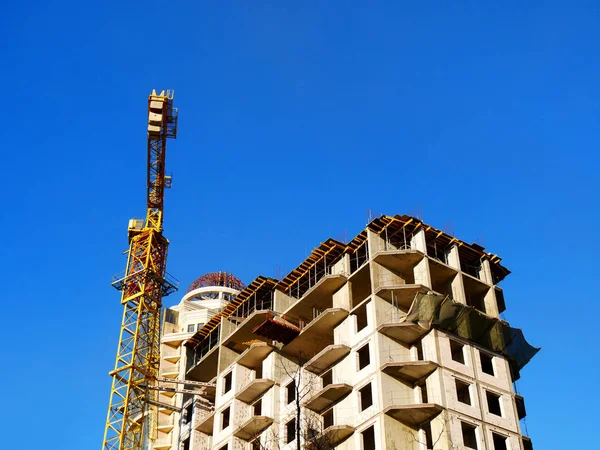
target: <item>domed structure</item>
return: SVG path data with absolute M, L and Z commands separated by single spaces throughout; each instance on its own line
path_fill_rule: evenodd
M 225 307 L 226 303 L 234 299 L 245 286 L 241 280 L 230 273 L 221 271 L 205 274 L 195 280 L 188 288 L 182 300 L 183 301 L 192 302 L 196 303 L 201 302 L 206 308 L 220 308 Z
M 241 280 L 227 272 L 214 272 L 203 275 L 191 283 L 179 304 L 169 308 L 171 316 L 171 322 L 169 322 L 172 332 L 189 333 L 198 332 L 210 318 L 224 309 L 245 287 Z
M 245 286 L 241 280 L 228 272 L 219 271 L 206 274 L 203 275 L 190 284 L 186 292 L 186 294 L 199 288 L 214 286 L 218 286 L 230 288 L 239 291 L 243 290 Z

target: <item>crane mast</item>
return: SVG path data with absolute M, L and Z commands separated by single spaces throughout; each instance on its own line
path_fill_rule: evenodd
M 111 373 L 112 385 L 102 450 L 142 450 L 145 435 L 152 439 L 156 439 L 157 401 L 156 387 L 159 367 L 160 313 L 163 297 L 177 290 L 176 283 L 168 279 L 166 268 L 168 241 L 162 234 L 165 189 L 171 186 L 171 178 L 165 175 L 166 143 L 168 138 L 175 138 L 177 133 L 177 109 L 173 107 L 173 91 L 162 91 L 158 95 L 154 89 L 148 99 L 148 121 L 147 212 L 145 221 L 131 219 L 128 228 L 129 248 L 127 252 L 127 264 L 124 274 L 113 279 L 113 286 L 120 290 L 123 313 L 115 366 Z

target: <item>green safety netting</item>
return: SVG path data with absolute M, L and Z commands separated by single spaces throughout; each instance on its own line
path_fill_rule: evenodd
M 438 295 L 418 293 L 409 310 L 406 320 L 416 323 L 425 328 L 433 328 L 459 336 L 490 350 L 504 355 L 508 360 L 510 364 L 513 380 L 518 380 L 519 372 L 540 349 L 532 346 L 527 342 L 521 330 L 509 326 L 505 321 L 488 316 L 481 312 L 464 304 L 459 303 L 449 298 Z

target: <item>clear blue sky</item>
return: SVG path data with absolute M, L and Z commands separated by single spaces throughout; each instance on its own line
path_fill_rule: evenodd
M 523 328 L 529 341 L 544 348 L 521 373 L 520 390 L 526 399 L 528 428 L 536 449 L 589 448 L 596 431 L 599 374 L 597 269 L 600 252 L 597 234 L 600 125 L 600 7 L 597 2 L 509 2 L 446 2 L 298 2 L 257 0 L 249 2 L 14 2 L 5 4 L 0 18 L 2 63 L 3 121 L 1 136 L 5 193 L 1 226 L 3 238 L 3 359 L 4 446 L 11 449 L 54 448 L 63 450 L 100 449 L 121 313 L 118 294 L 109 284 L 112 275 L 124 269 L 127 219 L 144 215 L 146 97 L 152 88 L 174 88 L 180 113 L 180 135 L 168 148 L 168 170 L 174 174 L 174 187 L 166 196 L 166 235 L 171 241 L 168 271 L 181 280 L 183 289 L 196 277 L 209 271 L 229 270 L 249 283 L 257 274 L 274 275 L 276 265 L 290 270 L 326 237 L 352 236 L 365 226 L 368 208 L 386 214 L 422 212 L 424 221 L 441 228 L 452 222 L 457 238 L 482 241 L 488 250 L 500 254 L 513 273 L 503 282 L 510 323 Z

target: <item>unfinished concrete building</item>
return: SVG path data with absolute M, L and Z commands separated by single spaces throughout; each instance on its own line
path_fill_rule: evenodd
M 205 323 L 185 312 L 188 293 L 176 311 L 167 310 L 163 317 L 161 374 L 203 386 L 195 393 L 161 393 L 158 420 L 159 438 L 150 445 L 156 450 L 329 449 L 357 450 L 424 449 L 530 450 L 532 441 L 521 432 L 520 421 L 525 415 L 523 398 L 514 392 L 513 385 L 523 367 L 538 350 L 527 343 L 520 330 L 513 328 L 498 316 L 506 307 L 500 282 L 509 274 L 498 256 L 485 252 L 482 246 L 465 243 L 410 216 L 383 216 L 370 222 L 365 229 L 347 244 L 330 239 L 317 246 L 306 260 L 281 280 L 261 276 L 244 288 L 225 290 L 230 296 Z

